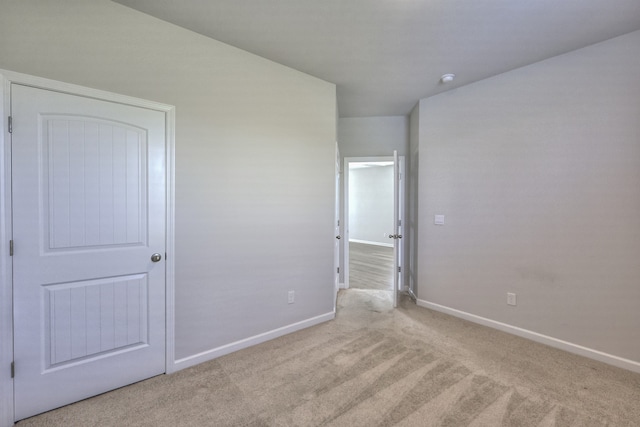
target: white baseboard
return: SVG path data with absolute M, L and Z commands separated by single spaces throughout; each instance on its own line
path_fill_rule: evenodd
M 184 358 L 176 360 L 172 372 L 187 368 L 231 353 L 243 349 L 274 339 L 284 335 L 322 323 L 331 320 L 335 318 L 335 313 L 331 312 L 326 314 L 321 315 L 283 327 L 244 339 L 219 347 Z
M 349 239 L 349 242 L 359 243 L 372 245 L 386 247 L 393 247 L 395 246 L 391 243 L 386 243 L 371 241 L 355 239 Z
M 559 349 L 572 353 L 635 372 L 640 373 L 640 362 L 633 361 L 572 343 L 548 336 L 514 326 L 475 315 L 427 301 L 418 299 L 417 305 L 447 314 L 518 336 Z
M 346 289 L 345 283 L 341 282 L 343 283 L 339 283 L 339 289 Z

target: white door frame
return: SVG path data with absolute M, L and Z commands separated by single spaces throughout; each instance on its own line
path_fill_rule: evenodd
M 344 214 L 342 228 L 343 251 L 342 262 L 344 273 L 344 288 L 349 290 L 349 198 L 349 164 L 360 162 L 393 162 L 394 156 L 377 156 L 375 157 L 345 157 L 343 163 L 344 199 L 343 198 Z M 400 172 L 404 174 L 404 156 L 398 156 L 398 165 Z M 401 183 L 399 190 L 399 197 L 400 203 L 404 203 L 404 187 Z M 406 222 L 403 217 L 405 214 L 404 206 L 400 206 L 400 212 L 402 228 Z M 406 255 L 404 249 L 401 253 L 403 258 Z M 405 264 L 403 259 L 399 260 L 401 265 Z M 401 289 L 405 285 L 401 283 Z M 398 244 L 403 244 L 401 240 Z
M 168 105 L 131 97 L 0 69 L 0 175 L 3 183 L 0 187 L 0 426 L 11 426 L 14 422 L 14 404 L 13 381 L 10 368 L 13 360 L 13 326 L 12 263 L 8 244 L 12 238 L 11 169 L 11 138 L 8 125 L 11 108 L 10 89 L 12 82 L 43 89 L 109 101 L 163 112 L 165 116 L 166 169 L 167 177 L 166 200 L 167 204 L 166 215 L 166 248 L 167 254 L 165 262 L 166 276 L 166 350 L 165 366 L 166 373 L 175 372 L 175 315 L 174 308 L 175 296 L 174 225 L 175 211 L 174 202 L 175 176 L 174 172 L 175 132 L 175 106 Z

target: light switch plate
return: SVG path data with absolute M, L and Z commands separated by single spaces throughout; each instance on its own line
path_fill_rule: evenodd
M 445 221 L 445 216 L 443 215 L 435 215 L 434 220 L 435 225 L 444 225 Z

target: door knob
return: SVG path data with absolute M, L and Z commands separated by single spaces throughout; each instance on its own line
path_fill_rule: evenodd
M 390 238 L 396 238 L 396 235 L 390 234 L 387 236 Z
M 159 262 L 162 258 L 161 254 L 157 253 L 154 253 L 151 257 L 151 261 L 154 262 Z
M 338 235 L 337 234 L 336 239 L 340 240 L 338 239 L 341 239 L 341 237 L 342 236 Z

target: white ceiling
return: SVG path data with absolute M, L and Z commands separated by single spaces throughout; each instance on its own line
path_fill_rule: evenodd
M 179 0 L 114 0 L 119 3 L 336 84 L 338 88 L 338 104 L 340 117 L 407 115 L 419 99 L 617 36 L 640 29 L 640 0 Z M 443 73 L 456 73 L 456 80 L 446 85 L 438 82 Z

